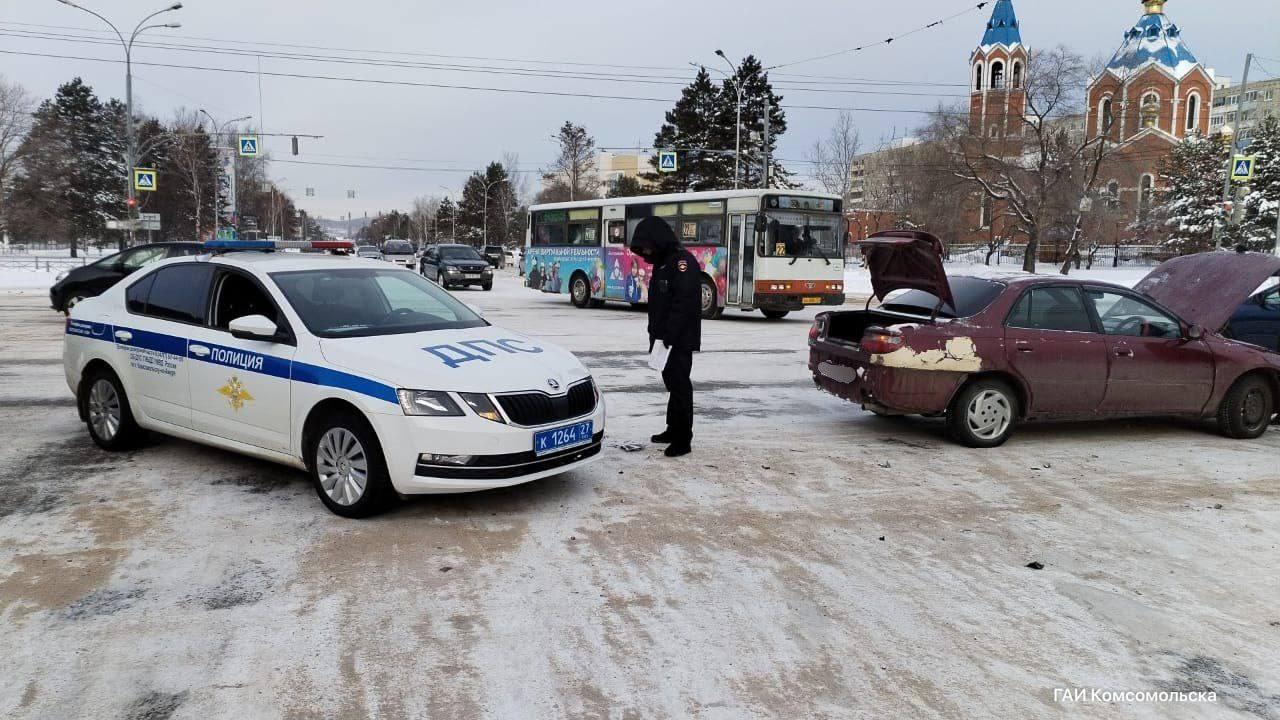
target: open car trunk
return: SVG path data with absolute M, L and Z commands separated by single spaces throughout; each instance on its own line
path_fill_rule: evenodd
M 891 313 L 873 309 L 865 310 L 833 312 L 828 314 L 828 323 L 825 336 L 828 341 L 856 346 L 862 339 L 867 329 L 874 326 L 886 327 L 908 323 L 927 324 L 933 322 L 927 317 L 917 317 L 896 313 Z

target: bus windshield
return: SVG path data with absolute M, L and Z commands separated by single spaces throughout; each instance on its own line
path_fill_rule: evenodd
M 836 214 L 776 212 L 767 212 L 768 224 L 762 255 L 772 257 L 815 258 L 842 258 L 842 218 Z

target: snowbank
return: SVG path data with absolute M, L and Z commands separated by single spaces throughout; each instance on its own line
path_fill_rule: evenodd
M 44 270 L 4 268 L 0 268 L 0 290 L 36 289 L 46 290 L 53 285 L 57 276 L 61 270 L 57 269 L 48 271 Z

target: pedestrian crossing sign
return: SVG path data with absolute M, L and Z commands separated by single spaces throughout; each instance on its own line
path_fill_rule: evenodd
M 133 186 L 136 191 L 155 191 L 157 188 L 157 171 L 153 169 L 137 168 L 133 168 Z
M 258 137 L 255 135 L 241 135 L 239 138 L 239 155 L 246 157 L 257 157 L 259 153 L 259 149 Z
M 1233 159 L 1232 172 L 1231 179 L 1236 182 L 1247 182 L 1253 178 L 1256 156 L 1251 156 L 1236 155 Z
M 659 172 L 668 173 L 676 172 L 678 168 L 677 152 L 673 151 L 659 151 L 659 157 L 658 168 Z

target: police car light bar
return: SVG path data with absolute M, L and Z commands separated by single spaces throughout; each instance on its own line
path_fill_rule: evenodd
M 262 240 L 210 240 L 203 243 L 204 249 L 220 251 L 268 251 L 294 249 L 303 250 L 354 250 L 354 242 L 343 240 L 318 241 Z

